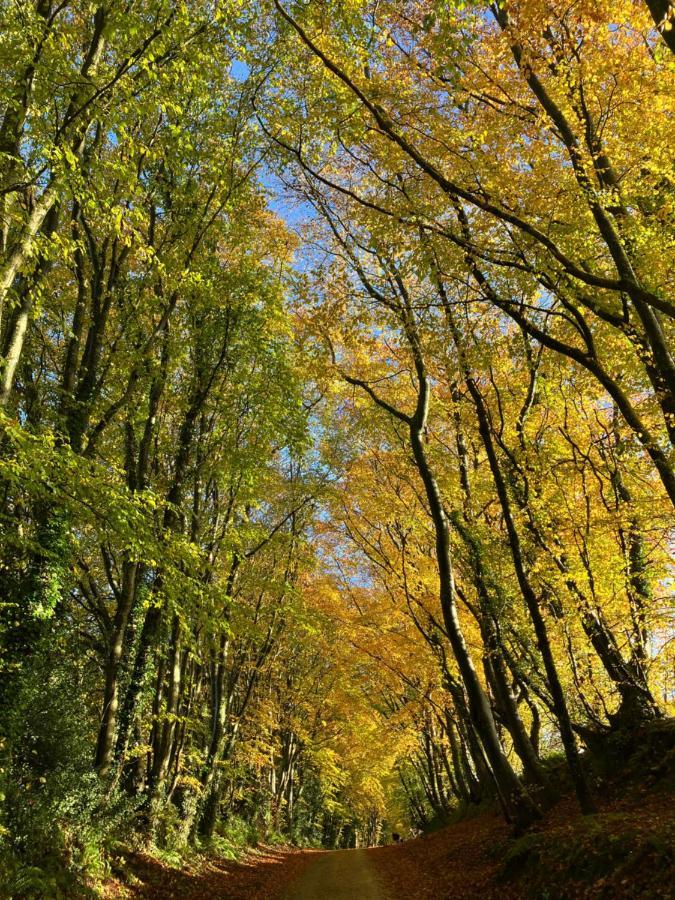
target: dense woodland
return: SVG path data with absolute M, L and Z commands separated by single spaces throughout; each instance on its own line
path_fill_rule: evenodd
M 104 874 L 112 846 L 135 839 L 165 854 L 275 840 L 328 848 L 372 843 L 425 827 L 472 803 L 496 802 L 518 832 L 544 815 L 563 779 L 586 814 L 595 811 L 598 788 L 584 760 L 608 746 L 625 747 L 673 710 L 672 548 L 675 495 L 675 32 L 666 0 L 510 0 L 493 4 L 442 0 L 3 0 L 0 4 L 0 881 L 18 896 L 73 896 Z

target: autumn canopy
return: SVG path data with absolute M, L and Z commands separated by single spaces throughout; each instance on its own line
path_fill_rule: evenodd
M 675 29 L 672 6 L 660 0 L 510 0 L 496 3 L 423 0 L 189 0 L 3 0 L 0 7 L 0 878 L 21 890 L 70 891 L 103 870 L 111 845 L 133 833 L 165 853 L 274 840 L 331 848 L 406 836 L 480 802 L 494 804 L 518 833 L 545 815 L 562 783 L 584 814 L 596 811 L 599 797 L 590 757 L 627 754 L 673 711 L 672 549 L 675 496 Z

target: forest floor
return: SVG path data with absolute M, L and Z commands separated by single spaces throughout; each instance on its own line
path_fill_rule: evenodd
M 543 821 L 519 838 L 513 838 L 507 825 L 497 811 L 467 819 L 416 840 L 368 851 L 377 867 L 387 900 L 461 900 L 478 897 L 505 900 L 545 900 L 583 898 L 644 898 L 664 900 L 675 897 L 675 797 L 671 794 L 645 792 L 626 798 L 604 798 L 598 815 L 583 817 L 574 801 L 565 799 L 548 812 Z
M 563 800 L 547 813 L 543 821 L 520 838 L 513 838 L 498 811 L 485 812 L 403 844 L 360 851 L 324 852 L 261 848 L 239 862 L 203 858 L 187 868 L 175 870 L 147 856 L 135 854 L 126 861 L 133 885 L 110 884 L 109 898 L 153 900 L 343 900 L 458 900 L 478 897 L 505 900 L 545 898 L 654 898 L 675 900 L 675 798 L 670 791 L 651 789 L 632 791 L 630 795 L 604 794 L 599 814 L 583 818 L 571 798 Z
M 124 879 L 111 881 L 106 886 L 104 894 L 106 900 L 182 900 L 275 900 L 282 897 L 288 885 L 297 881 L 313 856 L 320 853 L 292 848 L 258 847 L 236 861 L 214 856 L 210 857 L 196 856 L 193 862 L 179 869 L 145 853 L 129 853 L 124 860 Z

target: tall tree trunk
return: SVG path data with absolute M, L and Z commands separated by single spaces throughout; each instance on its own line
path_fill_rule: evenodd
M 161 798 L 167 775 L 172 750 L 182 686 L 182 664 L 181 627 L 179 617 L 174 615 L 171 631 L 168 659 L 168 686 L 162 712 L 162 698 L 158 697 L 159 718 L 157 722 L 156 740 L 153 745 L 153 755 L 149 778 L 148 791 L 151 801 Z M 163 684 L 160 689 L 163 693 Z
M 518 583 L 533 625 L 539 651 L 542 657 L 566 756 L 581 809 L 585 814 L 596 812 L 579 755 L 563 688 L 558 673 L 546 625 L 538 599 L 527 574 L 519 535 L 515 524 L 505 480 L 497 457 L 487 412 L 483 398 L 473 379 L 469 377 L 466 382 L 477 412 L 480 434 L 485 448 L 506 526 L 510 549 Z
M 105 679 L 103 709 L 98 735 L 95 757 L 95 766 L 101 776 L 106 776 L 109 772 L 113 759 L 114 744 L 119 701 L 118 692 L 118 678 L 125 641 L 125 635 L 130 613 L 136 596 L 137 577 L 139 572 L 139 564 L 127 560 L 123 565 L 122 577 L 119 596 L 110 639 L 110 644 L 105 669 Z
M 502 750 L 489 703 L 481 684 L 464 638 L 456 607 L 453 567 L 451 557 L 449 524 L 442 502 L 439 488 L 425 453 L 422 433 L 418 423 L 412 422 L 410 426 L 410 437 L 413 456 L 424 485 L 436 535 L 436 557 L 438 566 L 440 603 L 445 627 L 466 690 L 471 718 L 485 750 L 506 809 L 517 827 L 527 827 L 538 815 L 536 808 L 524 789 Z

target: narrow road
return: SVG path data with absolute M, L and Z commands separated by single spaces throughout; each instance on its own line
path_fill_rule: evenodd
M 307 866 L 300 878 L 290 889 L 286 896 L 287 900 L 387 900 L 377 880 L 373 866 L 364 850 L 344 850 L 319 853 Z

